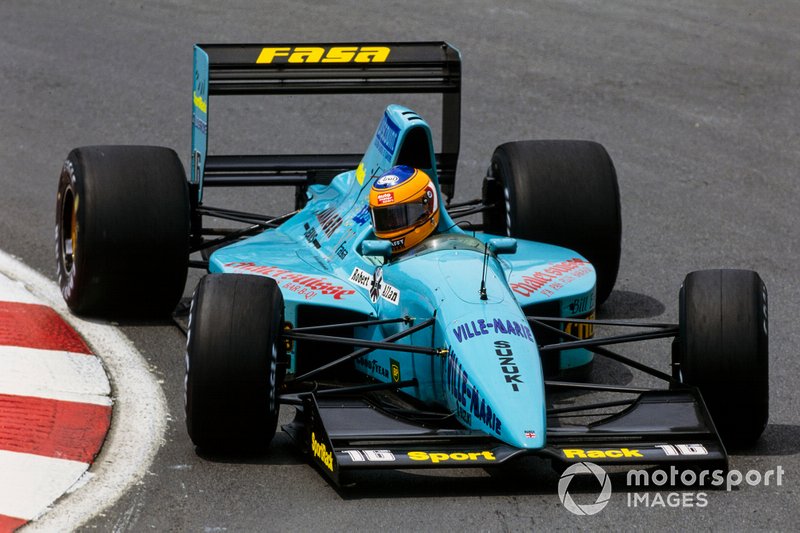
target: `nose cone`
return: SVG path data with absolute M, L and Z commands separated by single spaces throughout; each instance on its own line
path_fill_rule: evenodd
M 448 403 L 459 420 L 467 427 L 481 430 L 515 447 L 534 449 L 545 445 L 546 416 L 541 365 L 535 341 L 524 317 L 506 318 L 509 313 L 496 314 L 494 306 L 488 306 L 482 314 L 457 319 L 447 327 L 452 345 L 446 362 L 445 387 Z

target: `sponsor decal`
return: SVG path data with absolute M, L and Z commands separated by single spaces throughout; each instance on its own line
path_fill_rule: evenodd
M 398 305 L 400 296 L 400 291 L 393 286 L 383 281 L 382 267 L 378 267 L 372 275 L 356 266 L 351 274 L 349 280 L 359 286 L 369 291 L 370 301 L 374 304 L 380 298 L 394 305 Z
M 392 249 L 395 250 L 402 248 L 405 244 L 405 237 L 401 237 L 403 238 L 392 240 L 391 243 Z
M 377 196 L 377 200 L 379 205 L 382 205 L 394 202 L 394 196 L 393 192 L 385 192 L 383 193 L 382 193 Z
M 567 308 L 569 311 L 570 315 L 575 315 L 587 313 L 593 309 L 594 305 L 594 294 L 589 295 L 573 299 L 567 306 Z
M 400 291 L 393 286 L 387 283 L 383 283 L 380 291 L 380 295 L 382 299 L 394 305 L 398 305 L 400 296 Z
M 528 324 L 506 319 L 498 318 L 492 319 L 480 319 L 463 323 L 452 329 L 454 335 L 459 343 L 465 342 L 470 339 L 492 333 L 520 337 L 535 343 L 533 334 Z
M 341 453 L 347 454 L 352 462 L 393 462 L 397 460 L 394 453 L 389 450 L 358 450 L 352 449 L 350 450 L 342 450 Z
M 298 273 L 272 266 L 257 265 L 252 262 L 233 262 L 223 265 L 239 272 L 249 272 L 273 278 L 281 288 L 299 294 L 309 300 L 320 294 L 331 296 L 335 299 L 339 300 L 349 295 L 355 294 L 354 290 L 346 288 L 323 276 L 315 276 Z
M 401 375 L 400 366 L 399 362 L 394 359 L 390 359 L 390 365 L 391 375 L 392 381 L 396 383 L 401 381 Z
M 367 359 L 364 357 L 360 357 L 355 360 L 356 366 L 362 367 L 363 371 L 378 375 L 384 378 L 388 379 L 390 374 L 388 369 L 378 363 L 377 359 Z
M 459 403 L 456 403 L 456 417 L 468 426 L 471 425 L 472 415 L 470 411 Z
M 505 382 L 510 385 L 514 392 L 519 392 L 519 387 L 523 382 L 520 377 L 519 368 L 515 363 L 511 346 L 507 341 L 496 341 L 494 344 L 501 370 L 504 374 Z
M 349 229 L 342 232 L 338 240 L 332 247 L 335 251 L 335 255 L 340 259 L 345 259 L 349 252 L 346 246 L 349 240 L 356 235 L 355 231 L 351 228 L 347 226 L 352 226 L 352 222 L 348 221 L 343 224 Z
M 202 95 L 195 91 L 193 94 L 193 102 L 195 107 L 204 113 L 207 113 L 207 104 Z
M 395 152 L 395 148 L 399 133 L 399 127 L 389 118 L 388 114 L 384 113 L 382 120 L 377 129 L 373 143 L 376 149 L 383 155 L 385 159 L 390 160 Z
M 374 272 L 371 282 L 369 290 L 370 299 L 372 303 L 376 303 L 380 295 L 383 284 L 383 277 L 382 268 L 378 267 Z
M 396 175 L 388 174 L 390 175 L 385 175 L 381 177 L 376 181 L 375 185 L 378 186 L 387 188 L 397 184 L 401 179 Z
M 555 291 L 560 289 L 565 285 L 574 281 L 592 272 L 593 268 L 589 262 L 579 258 L 574 258 L 553 264 L 530 275 L 522 276 L 519 281 L 510 283 L 511 289 L 516 293 L 524 297 L 528 297 L 534 294 L 539 293 L 547 297 L 553 296 Z
M 501 435 L 502 424 L 495 411 L 481 395 L 477 388 L 470 383 L 468 373 L 464 371 L 455 352 L 450 349 L 446 365 L 446 389 L 457 402 L 456 416 L 466 424 L 470 424 L 473 416 L 482 422 L 498 435 Z
M 372 276 L 368 273 L 360 268 L 356 267 L 348 280 L 362 287 L 369 289 L 371 285 Z
M 308 46 L 282 46 L 278 47 L 263 47 L 256 61 L 257 64 L 296 63 L 381 63 L 386 61 L 391 51 L 390 47 L 380 46 L 338 46 L 332 47 Z
M 595 459 L 608 458 L 612 459 L 621 458 L 641 458 L 645 456 L 637 449 L 623 448 L 617 449 L 563 449 L 562 452 L 566 459 Z
M 370 220 L 369 205 L 364 205 L 358 213 L 353 217 L 352 221 L 354 222 L 359 226 L 361 226 Z
M 492 451 L 468 452 L 452 452 L 454 453 L 438 452 L 410 451 L 406 454 L 410 460 L 419 461 L 429 461 L 434 464 L 447 461 L 454 461 L 459 462 L 463 461 L 482 462 L 488 462 L 497 461 Z
M 193 114 L 192 123 L 193 121 L 193 126 L 203 133 L 204 134 L 208 133 L 207 132 L 207 123 L 200 119 L 197 115 Z
M 192 183 L 197 183 L 201 174 L 203 157 L 200 151 L 195 150 L 192 154 Z
M 311 226 L 307 222 L 303 225 L 305 230 L 304 237 L 308 243 L 315 245 L 313 246 L 318 249 L 321 248 L 321 244 L 319 242 L 317 238 L 318 234 L 316 228 Z
M 343 220 L 334 207 L 330 207 L 316 214 L 316 217 L 324 234 L 329 238 L 342 224 Z
M 206 90 L 206 85 L 207 81 L 198 70 L 195 70 L 194 75 L 194 86 L 193 97 L 195 106 L 205 113 L 207 111 L 206 104 L 204 100 L 207 93 Z
M 391 170 L 395 171 L 391 174 L 385 174 L 379 177 L 375 183 L 373 188 L 380 189 L 390 189 L 413 178 L 418 172 L 415 168 L 404 165 L 398 165 Z
M 583 340 L 593 338 L 594 336 L 594 324 L 577 323 L 571 322 L 566 322 L 564 325 L 564 332 L 569 335 L 571 335 Z M 595 319 L 595 313 L 593 312 L 584 318 L 591 320 Z
M 334 470 L 333 465 L 333 455 L 331 451 L 329 451 L 325 443 L 317 441 L 315 432 L 311 432 L 311 449 L 313 457 L 317 458 L 319 462 L 332 471 Z
M 360 162 L 355 172 L 355 176 L 357 181 L 359 185 L 363 185 L 365 177 L 366 177 L 366 173 L 363 161 L 361 162 Z

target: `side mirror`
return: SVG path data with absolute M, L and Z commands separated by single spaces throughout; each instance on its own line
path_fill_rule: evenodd
M 363 256 L 372 256 L 381 257 L 387 260 L 392 254 L 392 249 L 390 241 L 384 240 L 366 240 L 361 243 L 360 251 Z
M 491 238 L 488 242 L 488 249 L 495 254 L 512 254 L 517 252 L 517 240 L 509 237 L 502 237 L 500 238 Z

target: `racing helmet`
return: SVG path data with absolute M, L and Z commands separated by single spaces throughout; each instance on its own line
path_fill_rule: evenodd
M 377 179 L 371 187 L 369 201 L 374 233 L 377 237 L 391 241 L 393 253 L 401 253 L 411 248 L 425 239 L 436 229 L 439 221 L 439 201 L 434 183 L 424 171 L 408 166 L 400 165 L 392 168 Z

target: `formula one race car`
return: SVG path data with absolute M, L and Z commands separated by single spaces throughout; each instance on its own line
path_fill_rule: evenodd
M 333 482 L 342 483 L 354 470 L 381 468 L 487 467 L 534 454 L 562 465 L 584 461 L 625 465 L 671 463 L 727 468 L 726 445 L 747 445 L 760 437 L 768 418 L 767 294 L 758 273 L 738 270 L 712 270 L 689 273 L 679 293 L 679 324 L 595 320 L 596 309 L 612 293 L 619 266 L 621 223 L 616 169 L 602 145 L 583 141 L 519 141 L 495 149 L 479 200 L 453 204 L 460 121 L 460 55 L 449 43 L 289 44 L 195 46 L 191 170 L 188 181 L 176 153 L 163 147 L 98 146 L 73 149 L 63 166 L 58 191 L 56 234 L 59 283 L 72 311 L 91 316 L 159 316 L 172 312 L 181 299 L 189 266 L 206 270 L 193 295 L 188 316 L 186 366 L 186 422 L 191 440 L 201 449 L 229 452 L 266 448 L 276 432 L 280 405 L 293 406 L 297 416 L 284 429 Z M 208 150 L 209 96 L 229 94 L 441 93 L 441 151 L 436 152 L 428 122 L 407 107 L 388 105 L 363 155 L 211 155 Z M 296 210 L 281 217 L 206 206 L 202 199 L 205 187 L 296 186 Z M 612 359 L 664 382 L 660 388 L 594 383 L 575 378 L 596 356 Z M 672 337 L 671 372 L 657 370 L 606 348 L 611 345 Z M 595 339 L 594 326 L 631 328 L 633 332 Z M 245 223 L 241 229 L 205 227 L 208 217 Z

